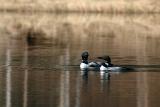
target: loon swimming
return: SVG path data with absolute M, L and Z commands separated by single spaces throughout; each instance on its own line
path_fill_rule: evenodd
M 86 51 L 85 51 L 81 54 L 82 60 L 82 61 L 80 65 L 80 69 L 83 70 L 95 70 L 99 69 L 100 66 L 101 65 L 96 62 L 90 62 L 89 64 L 88 59 L 89 53 Z
M 80 65 L 80 69 L 83 70 L 93 70 L 108 71 L 121 71 L 132 70 L 132 68 L 123 67 L 115 66 L 111 63 L 111 58 L 108 56 L 98 57 L 96 58 L 101 59 L 104 61 L 98 62 L 90 62 L 89 64 L 88 59 L 89 53 L 86 51 L 81 54 L 82 60 L 81 64 Z
M 103 59 L 105 61 L 101 63 L 100 70 L 102 71 L 113 70 L 117 70 L 121 68 L 119 67 L 114 67 L 112 63 L 111 62 L 111 58 L 108 56 L 104 56 L 102 57 L 98 57 L 98 59 Z
M 99 57 L 97 58 L 102 59 L 105 61 L 103 62 L 102 62 L 100 67 L 100 71 L 124 71 L 133 70 L 133 68 L 124 67 L 116 66 L 111 63 L 111 58 L 108 56 L 102 56 L 104 57 Z
M 124 67 L 112 66 L 111 65 L 110 67 L 108 63 L 105 63 L 103 62 L 100 67 L 100 71 L 117 71 L 128 70 Z

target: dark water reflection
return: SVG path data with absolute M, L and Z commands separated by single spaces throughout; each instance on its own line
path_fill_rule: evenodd
M 93 60 L 98 56 L 107 54 L 111 56 L 114 64 L 143 65 L 159 65 L 160 59 L 159 52 L 160 54 L 160 41 L 158 36 L 159 32 L 154 32 L 155 29 L 159 28 L 159 24 L 152 23 L 152 25 L 147 25 L 147 30 L 141 25 L 137 25 L 134 16 L 130 16 L 129 19 L 124 17 L 111 17 L 111 22 L 108 22 L 108 16 L 101 16 L 97 18 L 86 16 L 81 16 L 76 26 L 68 17 L 68 20 L 57 20 L 54 26 L 51 27 L 49 32 L 56 30 L 51 36 L 55 36 L 52 41 L 43 41 L 43 43 L 27 44 L 27 40 L 17 39 L 8 39 L 10 35 L 3 32 L 4 36 L 2 36 L 0 43 L 0 92 L 0 105 L 3 107 L 76 107 L 102 107 L 106 106 L 111 107 L 159 107 L 160 105 L 159 101 L 160 95 L 159 91 L 160 87 L 159 83 L 160 77 L 159 68 L 153 69 L 145 68 L 139 69 L 135 72 L 118 73 L 101 73 L 97 71 L 82 72 L 79 68 L 80 59 L 80 55 L 83 50 L 88 50 L 91 54 L 89 59 Z M 5 16 L 2 20 L 14 21 L 9 18 L 11 16 L 3 15 Z M 20 18 L 24 18 L 21 16 L 13 15 L 13 19 Z M 83 23 L 89 26 L 85 29 L 83 29 Z M 118 20 L 123 22 L 121 23 L 111 23 Z M 37 20 L 28 18 L 28 24 L 32 20 Z M 50 22 L 49 18 L 44 23 Z M 146 22 L 150 23 L 150 20 L 144 20 Z M 122 25 L 128 25 L 130 29 Z M 157 17 L 150 17 L 156 20 Z M 152 29 L 152 31 L 148 31 L 148 29 Z M 1 31 L 4 30 L 2 26 Z M 65 23 L 64 27 L 61 26 Z M 105 28 L 109 29 L 108 32 Z M 27 19 L 23 19 L 27 22 Z M 79 31 L 83 30 L 83 33 Z M 88 18 L 91 22 L 87 20 Z

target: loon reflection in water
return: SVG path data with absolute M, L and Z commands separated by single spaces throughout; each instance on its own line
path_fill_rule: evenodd
M 110 80 L 110 78 L 111 76 L 109 72 L 100 72 L 101 80 Z
M 87 80 L 88 78 L 88 70 L 83 70 L 82 69 L 81 74 L 83 78 L 83 79 Z

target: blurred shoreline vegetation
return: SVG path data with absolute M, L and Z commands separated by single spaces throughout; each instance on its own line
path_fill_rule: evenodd
M 121 13 L 133 14 L 150 13 L 160 13 L 160 1 L 158 0 L 1 0 L 0 9 L 1 12 L 48 12 L 53 13 L 51 12 L 60 13 L 110 13 L 114 14 Z
M 118 15 L 112 14 L 114 15 L 108 14 L 89 14 L 91 15 L 85 14 L 33 14 L 17 14 L 3 13 L 5 14 L 0 14 L 1 18 L 0 19 L 1 23 L 0 28 L 2 35 L 6 35 L 6 34 L 12 38 L 23 39 L 25 36 L 25 38 L 29 36 L 32 38 L 36 37 L 44 39 L 55 39 L 59 36 L 65 38 L 66 41 L 69 37 L 76 38 L 84 38 L 92 36 L 97 36 L 102 37 L 106 36 L 113 37 L 124 36 L 124 37 L 128 35 L 132 36 L 138 35 L 144 37 L 142 36 L 151 37 L 159 37 L 160 33 L 159 31 L 160 25 L 160 19 L 159 21 L 160 15 L 158 14 L 144 14 L 138 15 L 134 14 L 128 15 Z
M 72 37 L 76 39 L 79 38 L 85 38 L 91 36 L 97 36 L 102 37 L 106 36 L 115 37 L 129 35 L 136 35 L 150 38 L 151 37 L 159 37 L 160 34 L 158 29 L 160 28 L 159 14 L 160 12 L 160 0 L 1 0 L 0 8 L 1 16 L 1 32 L 8 36 L 12 38 L 19 39 L 37 40 L 40 41 L 49 39 L 50 40 L 57 40 L 59 36 L 64 38 L 62 43 L 67 41 L 67 39 Z M 42 14 L 46 12 L 48 14 Z

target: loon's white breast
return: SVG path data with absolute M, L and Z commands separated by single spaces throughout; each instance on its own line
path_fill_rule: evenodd
M 107 71 L 108 69 L 108 67 L 106 67 L 102 65 L 101 64 L 100 70 L 103 71 Z
M 82 62 L 80 65 L 80 69 L 83 70 L 87 70 L 88 68 L 88 64 Z
M 80 65 L 80 69 L 83 70 L 95 70 L 99 69 L 100 65 L 99 64 L 95 62 L 91 62 L 87 64 L 82 62 Z

